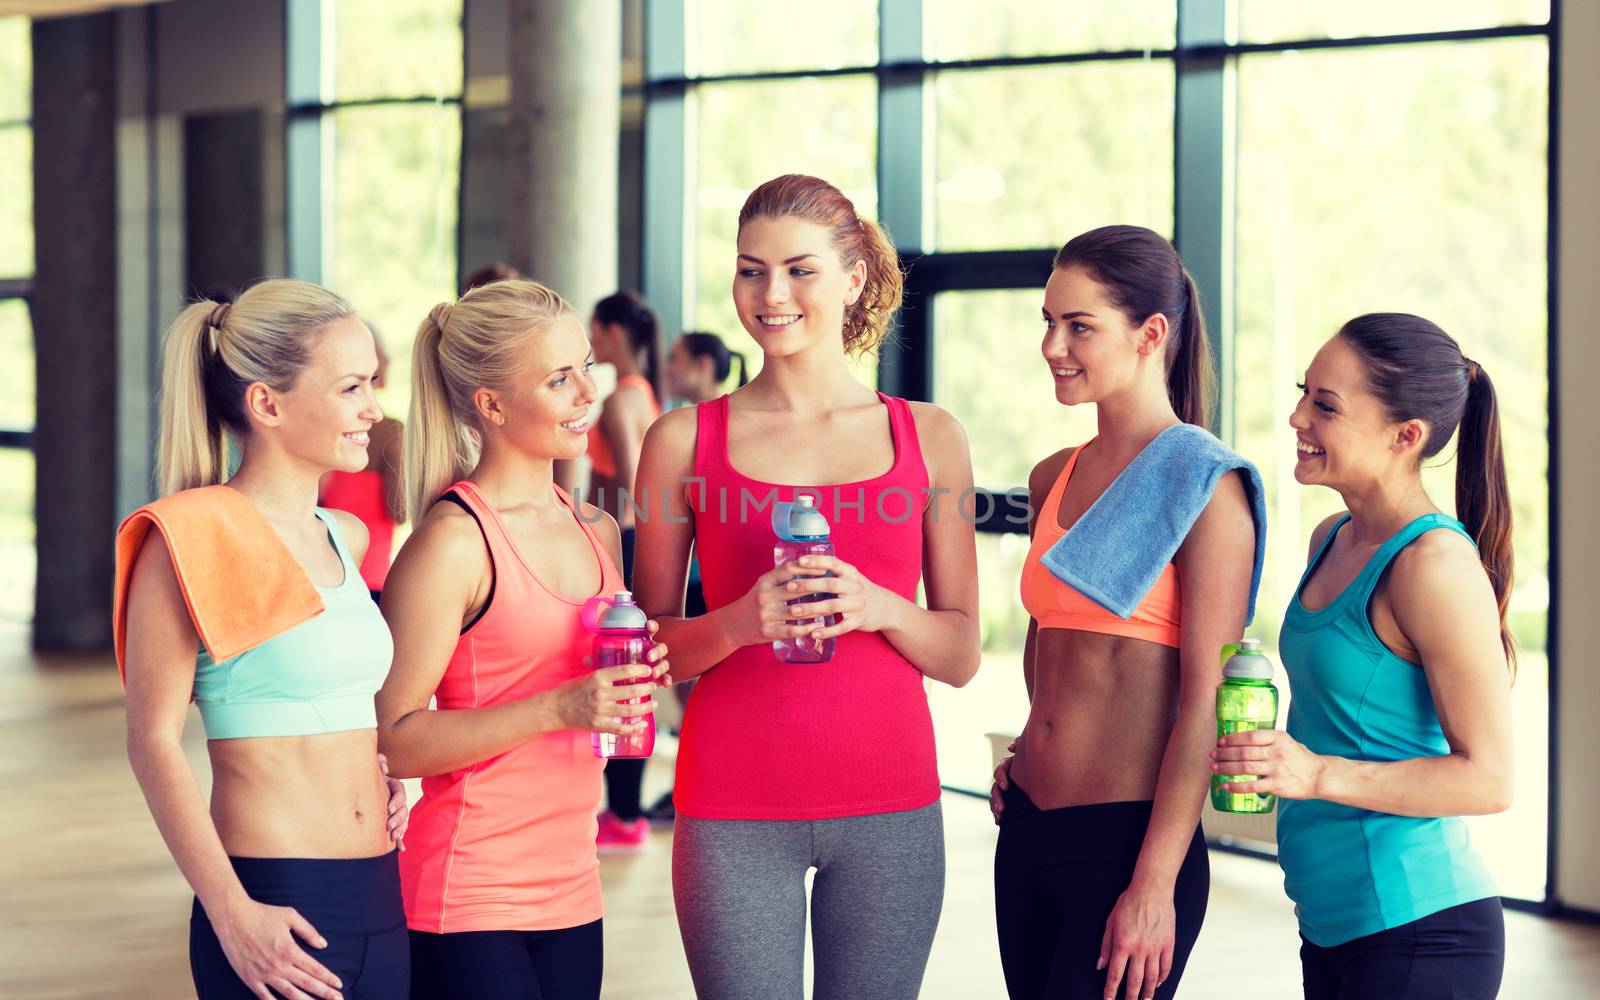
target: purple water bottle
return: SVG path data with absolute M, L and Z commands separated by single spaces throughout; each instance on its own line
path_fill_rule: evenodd
M 830 528 L 824 516 L 817 510 L 815 496 L 801 495 L 792 503 L 777 503 L 774 508 L 773 527 L 778 540 L 774 547 L 774 565 L 779 566 L 807 555 L 833 556 L 836 550 L 829 538 Z M 821 663 L 830 661 L 834 653 L 835 639 L 829 638 L 816 642 L 809 633 L 793 638 L 775 640 L 772 644 L 775 655 L 780 661 L 794 663 Z M 802 625 L 815 629 L 836 624 L 836 616 L 822 616 L 788 621 L 789 625 Z M 835 595 L 828 593 L 817 593 L 798 597 L 788 602 L 798 615 L 805 604 L 832 599 Z
M 618 591 L 610 602 L 598 598 L 605 606 L 598 616 L 596 634 L 593 641 L 592 660 L 595 669 L 631 664 L 646 664 L 647 654 L 653 645 L 647 629 L 647 616 L 634 602 L 629 591 Z M 646 725 L 643 731 L 628 735 L 593 731 L 591 738 L 595 756 L 602 758 L 649 758 L 653 751 L 656 725 L 652 714 L 643 717 Z M 636 679 L 616 682 L 619 687 L 642 682 Z M 638 723 L 639 717 L 625 718 L 626 723 Z M 635 704 L 644 699 L 637 699 L 623 704 Z

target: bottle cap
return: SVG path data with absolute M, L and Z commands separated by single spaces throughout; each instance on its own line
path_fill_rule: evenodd
M 602 630 L 646 630 L 648 619 L 644 612 L 634 603 L 630 591 L 619 591 L 598 616 L 598 628 Z
M 1273 676 L 1273 664 L 1262 650 L 1260 641 L 1253 639 L 1242 639 L 1238 645 L 1238 649 L 1223 666 L 1224 678 L 1238 679 L 1271 680 Z
M 803 493 L 793 502 L 782 502 L 774 504 L 772 519 L 773 530 L 780 540 L 787 541 L 826 539 L 830 534 L 830 528 L 825 518 L 816 507 L 816 497 Z

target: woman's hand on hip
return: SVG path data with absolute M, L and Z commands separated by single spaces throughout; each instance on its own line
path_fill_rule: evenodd
M 409 812 L 406 799 L 406 791 L 402 782 L 390 776 L 386 755 L 379 753 L 377 757 L 379 768 L 389 795 L 387 806 L 387 830 L 393 846 L 402 851 L 406 850 L 402 839 L 408 826 Z
M 1020 737 L 1011 742 L 1007 748 L 1008 755 L 999 762 L 995 769 L 990 796 L 991 813 L 997 826 L 1000 824 L 1004 806 L 1004 792 L 1010 788 L 1010 772 L 1016 750 Z
M 342 1000 L 340 979 L 311 955 L 300 942 L 318 949 L 327 947 L 327 941 L 298 911 L 290 907 L 272 906 L 245 898 L 212 923 L 227 960 L 240 979 L 260 1000 L 273 1000 L 277 996 L 298 1000 L 316 997 L 325 1000 Z

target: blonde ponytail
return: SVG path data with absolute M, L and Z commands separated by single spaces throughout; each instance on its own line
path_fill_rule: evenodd
M 246 289 L 231 306 L 204 299 L 185 307 L 169 329 L 164 344 L 158 448 L 158 488 L 162 494 L 225 482 L 229 476 L 227 433 L 246 438 L 250 429 L 244 406 L 244 390 L 257 381 L 279 391 L 287 391 L 308 363 L 315 337 L 332 322 L 355 315 L 343 299 L 321 287 L 292 279 L 268 279 Z
M 405 442 L 405 474 L 407 517 L 414 523 L 426 512 L 431 503 L 476 463 L 476 443 L 454 417 L 440 359 L 440 345 L 443 335 L 441 320 L 448 316 L 448 308 L 442 304 L 433 309 L 419 327 L 412 350 L 412 389 Z
M 528 339 L 559 319 L 577 316 L 571 305 L 553 290 L 528 279 L 507 279 L 471 288 L 457 302 L 437 304 L 419 326 L 412 352 L 412 395 L 405 436 L 407 517 L 415 524 L 450 485 L 472 472 L 478 460 L 482 440 L 473 397 L 478 388 L 507 389 L 522 371 Z
M 158 488 L 162 496 L 189 488 L 220 483 L 227 479 L 226 448 L 221 423 L 207 405 L 205 368 L 215 362 L 211 318 L 218 304 L 203 299 L 184 308 L 167 333 L 163 352 L 158 449 Z

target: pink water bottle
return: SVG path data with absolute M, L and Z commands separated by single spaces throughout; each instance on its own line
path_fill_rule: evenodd
M 777 503 L 774 508 L 773 525 L 777 540 L 774 549 L 774 566 L 780 566 L 808 555 L 834 556 L 836 550 L 830 539 L 830 526 L 816 506 L 815 497 L 801 494 L 793 503 Z M 835 640 L 831 638 L 816 641 L 807 633 L 797 637 L 775 640 L 772 644 L 775 656 L 781 661 L 792 663 L 827 663 L 834 654 Z M 796 617 L 787 623 L 817 629 L 836 624 L 835 615 L 804 617 L 804 605 L 831 599 L 836 595 L 816 592 L 788 601 Z
M 592 659 L 594 670 L 629 664 L 645 664 L 653 642 L 648 633 L 646 615 L 634 602 L 629 591 L 618 591 L 612 600 L 596 599 L 603 607 L 597 617 Z M 593 731 L 591 739 L 595 756 L 602 758 L 649 758 L 653 752 L 656 724 L 652 714 L 643 717 L 646 725 L 644 731 L 626 735 Z M 618 686 L 640 683 L 640 679 L 617 681 Z M 624 718 L 627 723 L 637 723 L 641 717 Z M 637 704 L 644 699 L 636 699 L 623 704 Z

